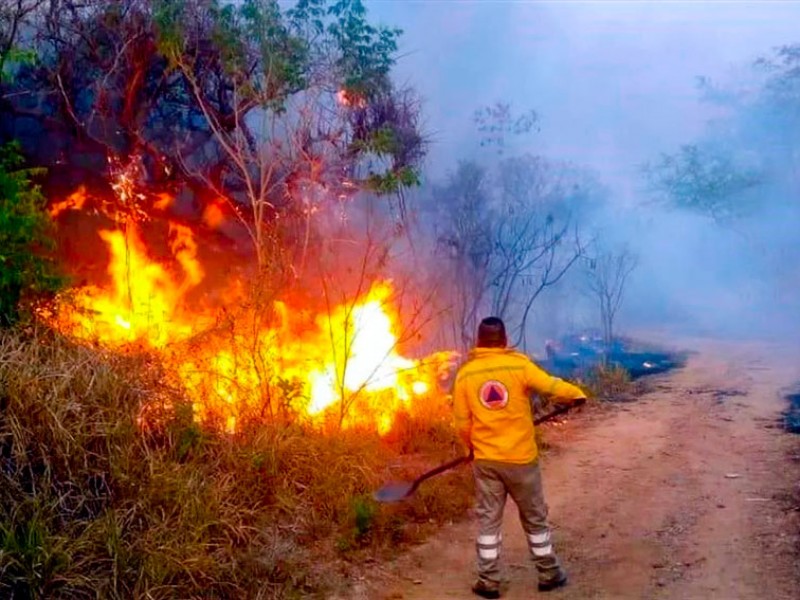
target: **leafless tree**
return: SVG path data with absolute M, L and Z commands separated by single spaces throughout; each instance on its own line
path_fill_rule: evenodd
M 491 263 L 492 313 L 510 320 L 513 344 L 524 345 L 529 315 L 535 302 L 544 290 L 558 283 L 585 253 L 585 245 L 581 237 L 575 213 L 581 206 L 572 206 L 571 178 L 540 157 L 524 156 L 504 161 L 499 166 L 500 203 L 495 210 L 495 230 Z
M 517 115 L 512 109 L 511 103 L 497 102 L 495 104 L 482 107 L 475 111 L 473 119 L 480 136 L 480 147 L 494 148 L 498 156 L 502 156 L 507 149 L 509 138 L 529 133 L 534 130 L 538 130 L 539 115 L 532 109 Z
M 454 323 L 462 347 L 468 347 L 473 338 L 477 322 L 489 312 L 508 321 L 512 344 L 523 344 L 531 309 L 544 290 L 558 283 L 586 251 L 574 211 L 581 207 L 572 205 L 573 193 L 571 176 L 539 157 L 525 156 L 500 162 L 495 173 L 490 173 L 475 164 L 462 163 L 444 188 L 437 191 L 437 238 L 441 256 L 452 264 Z
M 494 231 L 489 216 L 491 197 L 491 186 L 488 172 L 477 164 L 463 161 L 449 177 L 446 185 L 434 190 L 432 213 L 428 219 L 436 244 L 436 272 L 438 279 L 447 281 L 450 291 L 448 295 L 451 313 L 452 337 L 463 348 L 468 348 L 474 335 L 476 326 L 486 305 L 486 298 L 489 292 L 489 269 Z
M 428 329 L 437 316 L 430 290 L 422 290 L 412 283 L 412 278 L 402 276 L 394 263 L 394 246 L 403 241 L 405 232 L 392 227 L 374 204 L 363 199 L 345 206 L 346 219 L 327 219 L 327 229 L 319 233 L 320 241 L 313 265 L 317 272 L 312 279 L 321 283 L 319 292 L 324 303 L 321 313 L 327 317 L 326 326 L 335 365 L 335 387 L 339 426 L 352 417 L 359 403 L 368 397 L 367 388 L 375 383 L 391 353 L 407 347 Z M 380 348 L 386 355 L 371 356 L 375 370 L 369 373 L 361 373 L 364 381 L 354 390 L 346 385 L 352 369 L 356 344 L 375 334 L 355 314 L 356 308 L 362 303 L 373 285 L 386 280 L 388 273 L 392 273 L 390 295 L 379 300 L 387 309 L 386 313 L 398 315 L 397 329 L 393 332 L 396 338 L 392 346 Z M 343 319 L 345 326 L 339 327 Z
M 604 343 L 607 349 L 612 346 L 614 331 L 614 322 L 623 298 L 627 281 L 630 275 L 638 264 L 638 258 L 628 247 L 624 246 L 616 250 L 602 250 L 593 257 L 587 259 L 586 276 L 589 291 L 598 303 L 602 325 Z

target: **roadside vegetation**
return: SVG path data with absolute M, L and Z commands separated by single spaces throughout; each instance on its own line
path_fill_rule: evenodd
M 52 332 L 33 327 L 2 330 L 0 342 L 0 596 L 11 598 L 50 598 L 300 597 L 332 591 L 344 584 L 352 565 L 366 558 L 393 554 L 440 524 L 462 516 L 472 497 L 467 470 L 436 479 L 420 489 L 413 502 L 379 508 L 370 495 L 388 477 L 404 479 L 431 461 L 452 457 L 457 445 L 448 423 L 406 421 L 403 428 L 382 439 L 370 432 L 351 431 L 324 435 L 296 424 L 277 427 L 245 426 L 234 435 L 202 429 L 192 421 L 190 407 L 181 404 L 180 395 L 164 387 L 158 364 L 147 356 L 124 356 L 78 345 Z

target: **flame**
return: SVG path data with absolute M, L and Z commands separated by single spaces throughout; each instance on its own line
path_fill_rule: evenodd
M 107 287 L 86 286 L 71 293 L 69 307 L 58 310 L 53 322 L 60 330 L 82 339 L 89 339 L 115 349 L 135 342 L 150 348 L 164 348 L 170 341 L 189 338 L 193 330 L 192 322 L 183 319 L 178 311 L 183 293 L 197 283 L 202 274 L 202 267 L 192 259 L 193 245 L 179 246 L 180 234 L 186 235 L 187 231 L 177 229 L 180 233 L 173 244 L 178 259 L 186 272 L 180 282 L 162 266 L 148 258 L 145 246 L 136 227 L 132 225 L 123 230 L 100 230 L 99 235 L 109 248 L 110 258 L 107 270 L 111 283 Z
M 153 203 L 153 207 L 157 210 L 161 211 L 165 211 L 174 204 L 175 199 L 172 195 L 165 193 L 159 193 L 156 197 Z
M 182 267 L 186 277 L 184 284 L 184 289 L 197 286 L 204 278 L 204 273 L 203 269 L 197 261 L 197 246 L 194 239 L 192 231 L 186 226 L 177 223 L 169 222 L 169 228 L 171 239 L 170 247 L 173 254 Z
M 68 210 L 82 210 L 87 200 L 87 195 L 85 186 L 80 186 L 77 190 L 68 196 L 65 200 L 55 203 L 50 207 L 49 212 L 50 216 L 54 219 L 58 217 L 62 213 Z
M 222 208 L 221 201 L 216 201 L 207 205 L 203 212 L 203 220 L 207 226 L 215 230 L 226 219 Z
M 159 261 L 153 258 L 136 224 L 130 223 L 123 228 L 98 232 L 109 252 L 107 285 L 82 287 L 60 301 L 48 321 L 67 335 L 119 350 L 133 348 L 156 352 L 192 404 L 196 418 L 234 433 L 244 419 L 300 418 L 311 424 L 370 427 L 387 434 L 399 412 L 412 412 L 435 392 L 443 363 L 450 360 L 451 353 L 442 353 L 419 360 L 404 357 L 398 352 L 399 318 L 392 304 L 393 289 L 390 281 L 377 281 L 364 295 L 312 316 L 287 302 L 274 302 L 268 319 L 244 309 L 237 314 L 238 321 L 226 327 L 218 324 L 219 309 L 206 306 L 190 306 L 186 294 L 204 284 L 206 273 L 198 258 L 198 248 L 192 229 L 180 223 L 170 223 L 168 241 L 171 258 Z M 226 309 L 241 304 L 241 289 L 232 283 L 223 295 Z
M 341 105 L 350 108 L 357 108 L 362 109 L 366 107 L 367 105 L 365 98 L 360 94 L 352 90 L 340 89 L 336 94 L 337 102 Z

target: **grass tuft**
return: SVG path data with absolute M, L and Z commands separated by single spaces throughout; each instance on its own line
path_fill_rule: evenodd
M 625 401 L 633 399 L 635 388 L 628 371 L 624 368 L 618 365 L 599 364 L 590 370 L 582 384 L 587 390 L 591 397 L 607 401 Z

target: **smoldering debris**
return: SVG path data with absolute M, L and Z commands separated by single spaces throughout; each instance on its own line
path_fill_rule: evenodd
M 782 412 L 783 425 L 784 429 L 790 433 L 800 434 L 800 386 L 797 392 L 786 395 L 786 399 L 789 404 L 786 410 Z
M 681 367 L 685 364 L 686 356 L 682 353 L 644 344 L 630 338 L 616 338 L 609 343 L 605 342 L 601 336 L 588 333 L 569 334 L 556 341 L 548 341 L 545 348 L 547 357 L 539 362 L 543 368 L 560 377 L 573 378 L 585 375 L 598 366 L 620 367 L 626 370 L 632 380 L 646 376 L 665 372 Z

